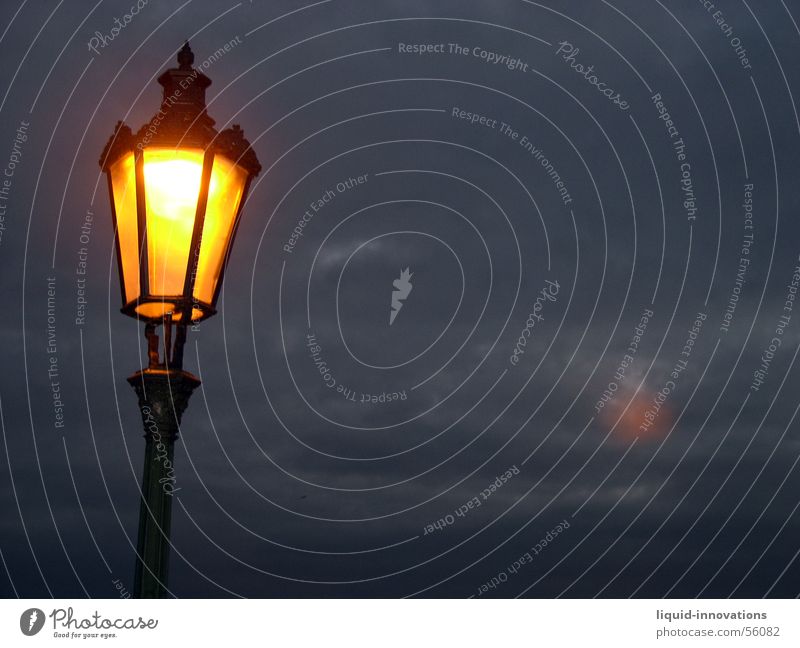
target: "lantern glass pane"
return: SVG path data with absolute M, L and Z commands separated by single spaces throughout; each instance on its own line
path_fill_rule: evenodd
M 144 175 L 146 206 L 149 293 L 154 296 L 177 296 L 182 294 L 186 275 L 188 258 L 200 189 L 204 153 L 202 149 L 147 148 L 144 152 Z
M 248 174 L 243 168 L 221 155 L 215 154 L 209 186 L 209 191 L 194 290 L 194 299 L 213 305 L 213 299 L 233 231 L 236 217 L 242 198 Z
M 119 254 L 123 279 L 123 301 L 127 303 L 138 298 L 140 289 L 139 272 L 139 250 L 136 203 L 134 154 L 130 152 L 125 154 L 110 166 L 110 173 L 116 219 Z

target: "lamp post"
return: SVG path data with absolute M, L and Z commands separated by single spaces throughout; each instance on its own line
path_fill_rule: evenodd
M 261 170 L 260 164 L 238 125 L 218 132 L 206 111 L 205 91 L 212 81 L 193 67 L 194 56 L 187 42 L 178 53 L 178 67 L 167 70 L 157 79 L 164 89 L 160 111 L 136 133 L 119 121 L 101 156 L 100 165 L 108 180 L 122 299 L 122 313 L 145 322 L 149 366 L 127 379 L 137 393 L 144 426 L 145 448 L 134 593 L 138 598 L 162 598 L 167 590 L 171 504 L 175 484 L 173 454 L 183 412 L 200 381 L 182 367 L 187 328 L 215 314 L 215 306 L 222 285 L 223 274 L 251 181 Z M 163 340 L 159 341 L 157 327 L 162 326 Z

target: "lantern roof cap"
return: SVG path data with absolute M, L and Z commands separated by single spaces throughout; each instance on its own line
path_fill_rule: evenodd
M 177 53 L 178 67 L 167 70 L 157 78 L 164 91 L 160 110 L 135 133 L 123 122 L 118 123 L 100 158 L 100 165 L 104 170 L 124 152 L 149 146 L 176 146 L 206 148 L 211 146 L 245 168 L 254 176 L 259 174 L 261 167 L 254 152 L 238 124 L 219 132 L 214 127 L 214 121 L 206 111 L 205 90 L 211 83 L 210 79 L 193 67 L 194 55 L 187 41 Z
M 177 54 L 178 67 L 168 69 L 158 77 L 158 82 L 163 88 L 163 103 L 170 102 L 170 106 L 175 103 L 187 106 L 192 106 L 199 112 L 205 108 L 205 89 L 212 84 L 211 79 L 193 67 L 194 55 L 187 40 Z

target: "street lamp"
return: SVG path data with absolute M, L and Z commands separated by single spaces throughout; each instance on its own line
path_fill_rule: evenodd
M 100 166 L 107 175 L 124 314 L 145 321 L 149 366 L 127 379 L 137 392 L 146 438 L 134 595 L 143 598 L 160 598 L 166 594 L 172 493 L 175 487 L 173 452 L 181 417 L 199 380 L 182 368 L 187 326 L 213 316 L 222 283 L 224 270 L 252 179 L 259 174 L 261 166 L 238 124 L 218 133 L 206 111 L 205 92 L 212 80 L 192 67 L 194 56 L 187 42 L 177 55 L 178 67 L 167 70 L 157 80 L 164 87 L 160 111 L 136 133 L 119 121 L 100 158 Z M 163 351 L 155 329 L 163 327 Z

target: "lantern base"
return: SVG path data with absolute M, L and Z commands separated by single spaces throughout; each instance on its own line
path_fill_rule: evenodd
M 187 301 L 181 296 L 157 297 L 141 297 L 126 304 L 120 309 L 122 313 L 141 321 L 150 322 L 158 324 L 162 323 L 166 320 L 178 324 L 194 325 L 216 314 L 216 310 L 209 304 L 198 300 Z M 187 318 L 184 313 L 191 313 Z

